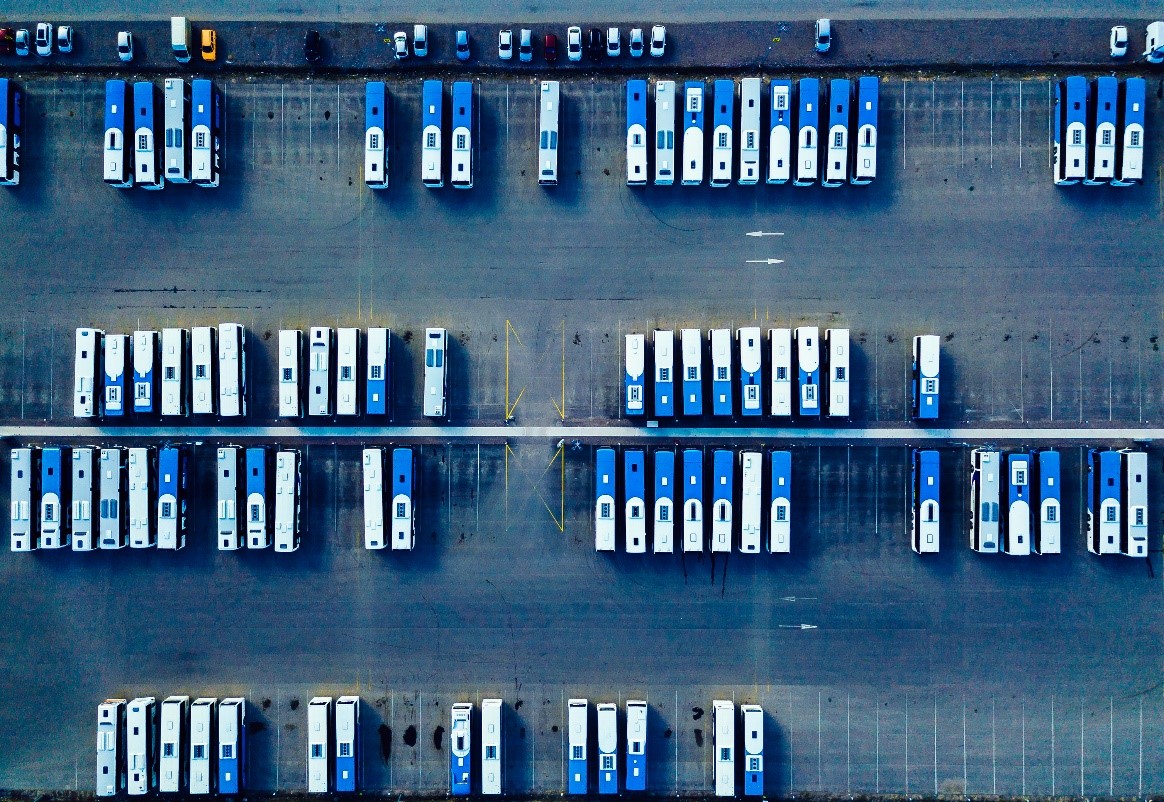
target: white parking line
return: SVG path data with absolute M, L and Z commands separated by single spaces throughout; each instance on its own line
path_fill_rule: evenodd
M 1051 796 L 1055 797 L 1055 784 L 1056 780 L 1055 771 L 1055 740 L 1054 709 L 1055 698 L 1052 694 L 1051 701 Z
M 992 720 L 992 737 L 991 741 L 992 751 L 992 794 L 997 795 L 997 771 L 996 748 L 996 714 L 995 699 L 992 695 L 992 706 L 991 710 Z
M 907 83 L 903 78 L 902 85 L 902 147 L 903 169 L 906 167 L 906 152 L 907 130 L 908 109 L 906 95 L 906 89 Z
M 1084 744 L 1084 715 L 1085 707 L 1083 698 L 1081 696 L 1080 701 L 1081 708 L 1080 715 L 1080 745 L 1081 749 L 1080 754 L 1080 796 L 1084 796 L 1084 757 L 1085 753 Z
M 993 169 L 993 79 L 991 78 L 989 86 L 990 86 L 989 122 L 990 134 L 990 144 L 989 148 L 990 168 Z
M 1022 166 L 1022 80 L 1018 80 L 1018 166 L 1021 171 Z
M 909 796 L 909 724 L 908 703 L 909 699 L 908 692 L 905 696 L 905 787 L 906 795 Z
M 963 737 L 963 794 L 969 794 L 968 783 L 967 738 L 967 718 L 965 697 L 963 697 L 962 709 Z
M 964 113 L 965 109 L 964 94 L 964 81 L 961 82 L 960 103 L 960 165 L 963 169 L 965 165 L 964 154 Z
M 822 777 L 822 756 L 821 752 L 822 740 L 822 722 L 821 699 L 821 691 L 818 690 L 818 741 L 817 745 L 818 757 L 818 791 L 823 790 Z M 818 474 L 819 472 L 819 448 L 818 450 Z
M 1109 795 L 1114 795 L 1114 704 L 1113 697 L 1109 696 Z
M 851 793 L 851 764 L 850 741 L 850 695 L 848 692 L 846 695 L 846 789 L 847 793 Z
M 878 697 L 875 702 L 875 793 L 880 793 L 879 776 L 880 733 L 879 732 L 879 714 L 880 702 Z M 1142 717 L 1142 701 L 1141 703 L 1141 719 Z
M 933 727 L 934 733 L 933 740 L 934 762 L 934 794 L 937 795 L 938 791 L 938 769 L 937 765 L 938 757 L 938 703 L 936 693 L 934 699 L 934 710 Z
M 1022 701 L 1022 762 L 1022 776 L 1021 793 L 1024 797 L 1026 794 L 1026 776 L 1025 753 L 1025 698 Z

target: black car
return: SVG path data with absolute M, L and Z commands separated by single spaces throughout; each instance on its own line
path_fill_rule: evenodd
M 591 28 L 588 33 L 587 44 L 587 51 L 588 55 L 591 60 L 599 60 L 602 56 L 605 49 L 605 40 L 603 32 L 597 28 Z
M 319 32 L 315 30 L 309 30 L 305 33 L 303 41 L 304 57 L 307 62 L 311 64 L 319 64 L 322 59 L 322 50 L 321 37 Z

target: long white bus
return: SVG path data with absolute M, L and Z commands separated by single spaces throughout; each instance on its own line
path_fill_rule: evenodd
M 503 700 L 495 698 L 481 699 L 481 794 L 486 795 L 500 795 L 503 791 L 503 770 L 504 764 L 502 756 L 503 734 Z
M 222 447 L 217 450 L 217 529 L 216 540 L 218 549 L 226 551 L 241 549 L 243 541 L 242 529 L 238 514 L 240 458 L 238 447 Z
M 338 328 L 337 332 L 336 345 L 336 415 L 351 416 L 359 414 L 358 374 L 360 346 L 360 330 L 356 328 Z
M 971 451 L 970 504 L 969 517 L 971 550 L 982 553 L 998 553 L 1001 536 L 1000 525 L 1000 487 L 1001 453 L 995 450 L 985 449 L 975 449 Z
M 741 468 L 740 525 L 741 539 L 739 548 L 742 553 L 756 553 L 760 552 L 762 517 L 761 493 L 763 469 L 763 455 L 759 452 L 744 451 L 740 453 Z
M 828 361 L 827 416 L 831 418 L 847 418 L 850 413 L 850 391 L 849 387 L 850 369 L 850 329 L 825 329 L 825 351 Z
M 1148 457 L 1146 452 L 1123 449 L 1120 453 L 1123 490 L 1120 538 L 1120 553 L 1132 557 L 1143 557 L 1147 555 L 1149 514 L 1148 477 Z
M 300 418 L 303 412 L 302 397 L 299 386 L 301 359 L 301 346 L 302 334 L 300 330 L 279 330 L 279 417 Z
M 100 449 L 100 549 L 119 549 L 126 546 L 125 505 L 126 494 L 125 487 L 125 471 L 123 459 L 124 450 L 114 447 Z
M 308 396 L 308 416 L 331 416 L 330 371 L 332 339 L 330 327 L 316 327 L 310 328 Z
M 676 115 L 676 83 L 671 80 L 660 80 L 655 83 L 655 162 L 654 185 L 673 185 L 675 177 L 676 146 L 675 141 Z
M 735 708 L 732 702 L 724 700 L 714 700 L 712 712 L 713 747 L 715 774 L 714 793 L 716 797 L 735 797 Z
M 293 450 L 282 450 L 276 453 L 276 469 L 274 519 L 274 539 L 276 552 L 292 552 L 298 550 L 300 543 L 300 476 L 299 453 Z
M 153 478 L 153 449 L 148 447 L 128 448 L 128 465 L 127 469 L 128 501 L 129 541 L 130 548 L 147 548 L 156 546 L 156 536 L 151 513 L 151 506 Z
M 237 417 L 246 415 L 247 409 L 246 329 L 239 323 L 223 323 L 218 326 L 219 390 L 219 412 L 222 417 Z
M 190 162 L 191 154 L 189 140 L 190 106 L 190 86 L 185 80 L 177 78 L 166 78 L 164 82 L 164 116 L 165 132 L 164 155 L 164 176 L 166 181 L 174 183 L 190 183 Z
M 27 552 L 39 548 L 39 537 L 37 531 L 37 519 L 32 513 L 36 487 L 38 477 L 35 464 L 35 452 L 30 448 L 16 448 L 11 450 L 10 521 L 10 549 L 14 552 Z
M 771 368 L 771 391 L 770 414 L 779 417 L 790 417 L 793 411 L 792 398 L 792 337 L 790 328 L 774 328 L 769 331 L 769 337 Z
M 70 486 L 71 490 L 71 506 L 72 550 L 77 551 L 89 551 L 94 549 L 96 542 L 96 523 L 94 519 L 96 482 L 95 450 L 89 447 L 78 447 L 71 450 L 72 474 Z
M 213 790 L 214 770 L 212 759 L 215 752 L 214 740 L 217 699 L 212 697 L 201 697 L 194 700 L 190 708 L 190 723 L 189 738 L 190 744 L 188 776 L 189 780 L 189 794 L 194 795 L 207 795 Z
M 187 330 L 182 328 L 167 328 L 162 330 L 162 347 L 161 364 L 162 368 L 160 413 L 164 416 L 185 416 L 188 410 L 185 380 L 185 364 L 187 345 Z
M 744 185 L 758 184 L 760 175 L 760 112 L 761 82 L 759 78 L 742 78 L 740 85 L 740 171 L 737 184 Z
M 191 409 L 193 414 L 215 414 L 217 398 L 215 378 L 216 369 L 215 328 L 207 326 L 198 326 L 191 329 L 191 392 L 192 400 Z
M 96 414 L 97 404 L 95 397 L 97 392 L 97 371 L 98 355 L 103 343 L 104 331 L 92 328 L 77 328 L 76 333 L 75 356 L 75 386 L 73 416 L 81 418 L 91 418 Z
M 327 793 L 330 789 L 330 758 L 332 725 L 331 721 L 332 697 L 315 697 L 310 700 L 308 709 L 307 758 L 307 789 L 309 793 Z
M 424 397 L 423 406 L 423 414 L 427 417 L 444 418 L 447 413 L 447 332 L 445 328 L 427 328 L 425 336 Z
M 786 80 L 774 80 L 770 82 L 769 155 L 767 184 L 782 184 L 787 182 L 791 177 L 792 93 L 792 83 Z
M 188 763 L 187 753 L 189 744 L 186 738 L 187 716 L 189 697 L 176 695 L 165 698 L 161 705 L 158 791 L 164 793 L 176 793 L 184 790 Z
M 540 86 L 540 105 L 538 151 L 538 183 L 543 186 L 556 186 L 558 182 L 558 156 L 560 101 L 559 81 L 541 81 Z
M 364 523 L 364 545 L 366 549 L 383 549 L 386 544 L 384 533 L 384 492 L 383 471 L 384 465 L 383 448 L 364 448 L 363 453 L 363 501 Z
M 127 709 L 126 732 L 127 771 L 128 775 L 127 790 L 129 795 L 146 795 L 156 788 L 155 742 L 156 738 L 156 714 L 154 697 L 137 697 L 130 702 Z
M 126 699 L 107 699 L 98 706 L 97 722 L 96 769 L 96 796 L 101 797 L 115 796 L 125 789 L 125 756 L 122 746 L 125 735 Z

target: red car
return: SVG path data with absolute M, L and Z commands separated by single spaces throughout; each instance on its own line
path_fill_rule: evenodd
M 14 30 L 10 28 L 0 28 L 0 54 L 9 55 L 14 54 L 14 47 L 15 37 Z
M 544 38 L 544 58 L 550 62 L 556 61 L 557 55 L 557 45 L 556 36 L 553 34 L 546 34 Z

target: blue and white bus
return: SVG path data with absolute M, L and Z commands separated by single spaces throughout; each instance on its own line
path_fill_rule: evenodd
M 233 551 L 242 547 L 245 537 L 243 524 L 238 515 L 239 499 L 240 449 L 232 446 L 217 448 L 217 490 L 216 494 L 217 508 L 217 548 L 223 551 Z
M 121 448 L 112 447 L 100 449 L 100 477 L 99 486 L 100 512 L 100 549 L 119 549 L 126 546 L 126 527 L 125 506 L 126 494 L 124 452 Z
M 734 482 L 734 455 L 732 451 L 724 449 L 718 449 L 713 452 L 712 533 L 711 552 L 730 552 L 732 547 L 734 519 L 733 510 Z
M 68 483 L 72 473 L 65 470 L 68 460 L 68 448 L 46 447 L 41 450 L 40 513 L 40 547 L 48 549 L 62 548 L 68 545 L 69 508 L 65 500 L 68 494 Z
M 472 777 L 471 770 L 471 719 L 473 704 L 461 702 L 452 704 L 451 711 L 450 744 L 450 787 L 452 796 L 468 796 L 471 792 Z
M 71 510 L 72 550 L 77 551 L 90 551 L 94 549 L 96 531 L 94 518 L 96 481 L 95 452 L 92 447 L 78 447 L 71 450 L 72 469 L 71 474 Z
M 107 80 L 105 86 L 105 111 L 104 164 L 103 181 L 116 188 L 128 188 L 133 186 L 134 166 L 133 150 L 129 150 L 130 136 L 127 121 L 129 100 L 126 81 L 118 79 Z
M 848 144 L 849 113 L 851 86 L 849 79 L 834 79 L 830 81 L 829 94 L 829 125 L 825 173 L 822 185 L 826 187 L 838 187 L 848 182 L 849 151 Z
M 612 703 L 600 703 L 596 705 L 597 719 L 598 777 L 598 794 L 603 795 L 613 795 L 619 792 L 618 753 L 618 719 L 617 706 Z
M 625 787 L 627 791 L 645 791 L 647 787 L 647 765 L 646 750 L 648 727 L 648 713 L 646 700 L 627 700 L 626 705 L 626 776 Z
M 1035 464 L 1037 495 L 1036 502 L 1039 518 L 1033 537 L 1033 549 L 1038 554 L 1058 554 L 1061 550 L 1061 488 L 1060 457 L 1057 451 L 1047 450 L 1038 453 Z
M 1087 176 L 1087 131 L 1089 88 L 1086 78 L 1079 76 L 1070 76 L 1055 83 L 1053 125 L 1053 158 L 1055 183 L 1061 185 L 1077 184 Z
M 8 78 L 0 78 L 0 185 L 11 186 L 20 184 L 20 160 L 23 108 L 23 92 L 16 82 Z
M 366 358 L 367 363 L 365 413 L 371 416 L 390 416 L 391 408 L 390 396 L 391 334 L 386 327 L 369 327 L 367 331 Z
M 219 705 L 218 722 L 218 793 L 225 795 L 237 794 L 246 790 L 247 744 L 247 736 L 245 716 L 245 699 L 241 697 L 231 697 L 223 699 Z
M 388 187 L 388 139 L 387 134 L 389 129 L 388 94 L 385 83 L 381 81 L 368 81 L 365 90 L 365 155 L 364 166 L 365 184 L 371 189 L 383 189 Z
M 698 416 L 703 414 L 702 397 L 702 333 L 697 329 L 681 329 L 681 354 L 683 402 L 683 416 Z
M 1121 477 L 1123 485 L 1120 546 L 1121 553 L 1130 557 L 1143 557 L 1147 555 L 1148 532 L 1148 458 L 1146 452 L 1126 449 L 1120 451 L 1121 463 Z
M 1146 85 L 1145 78 L 1126 78 L 1120 88 L 1121 132 L 1117 161 L 1116 178 L 1111 182 L 1115 186 L 1128 186 L 1141 183 L 1143 179 L 1143 162 L 1145 126 Z
M 796 172 L 793 185 L 806 186 L 814 184 L 818 179 L 819 173 L 820 81 L 815 78 L 801 78 L 798 84 L 797 151 Z
M 475 121 L 473 103 L 474 86 L 472 81 L 455 81 L 452 87 L 452 118 L 451 183 L 454 188 L 468 189 L 473 187 L 473 158 Z
M 825 330 L 824 342 L 828 363 L 828 384 L 826 396 L 828 418 L 848 418 L 850 410 L 850 330 L 846 328 L 830 328 Z
M 1000 489 L 1002 462 L 1000 451 L 981 448 L 971 451 L 970 503 L 969 516 L 971 550 L 981 553 L 998 553 L 1001 538 L 1000 501 Z
M 764 796 L 764 764 L 763 709 L 757 704 L 742 704 L 740 708 L 742 717 L 744 760 L 744 796 Z
M 307 793 L 328 793 L 331 789 L 331 777 L 332 761 L 331 754 L 333 725 L 332 720 L 332 697 L 314 697 L 309 701 L 308 710 L 307 754 Z
M 595 494 L 595 551 L 614 551 L 616 524 L 614 509 L 615 505 L 616 469 L 615 452 L 613 448 L 600 448 L 596 451 L 595 474 L 596 489 Z
M 629 449 L 624 452 L 625 525 L 626 547 L 627 553 L 646 553 L 645 489 L 645 453 L 638 449 Z
M 627 186 L 644 186 L 647 181 L 647 114 L 646 109 L 647 81 L 635 79 L 627 81 L 626 96 L 627 132 L 626 136 Z
M 860 185 L 869 184 L 876 178 L 878 109 L 879 95 L 879 79 L 874 76 L 862 76 L 857 83 L 856 110 L 856 144 L 853 150 L 854 155 L 851 176 L 851 183 Z
M 770 184 L 782 184 L 787 182 L 791 175 L 791 132 L 792 110 L 792 83 L 786 80 L 772 80 L 770 84 L 769 151 L 768 171 L 766 181 Z
M 911 379 L 912 395 L 912 413 L 914 418 L 920 420 L 937 420 L 939 412 L 939 385 L 940 339 L 938 335 L 918 335 L 913 338 Z
M 774 328 L 769 331 L 771 386 L 771 399 L 770 414 L 777 417 L 790 417 L 793 411 L 792 397 L 792 333 L 790 328 Z
M 763 382 L 761 332 L 759 327 L 745 327 L 737 330 L 736 337 L 738 341 L 740 360 L 741 404 L 741 414 L 749 417 L 763 415 L 762 392 Z
M 164 446 L 159 450 L 158 463 L 157 542 L 158 549 L 180 550 L 185 546 L 187 525 L 187 453 L 178 446 Z
M 1120 550 L 1121 524 L 1120 516 L 1122 491 L 1121 482 L 1121 457 L 1118 451 L 1093 449 L 1088 451 L 1087 528 L 1088 551 L 1095 554 L 1118 554 Z
M 675 416 L 674 393 L 674 365 L 675 361 L 674 332 L 670 330 L 655 330 L 653 337 L 654 399 L 654 416 L 669 418 Z
M 682 463 L 683 473 L 683 552 L 702 552 L 704 547 L 703 503 L 703 455 L 700 449 L 684 449 Z
M 798 382 L 798 414 L 807 417 L 819 417 L 821 412 L 819 391 L 820 387 L 820 364 L 819 329 L 815 326 L 801 326 L 794 329 L 794 338 L 797 360 Z
M 157 362 L 158 336 L 156 331 L 135 331 L 133 337 L 132 357 L 133 371 L 133 410 L 135 414 L 153 414 L 156 410 L 155 401 L 157 382 L 155 367 Z
M 770 505 L 768 551 L 772 553 L 790 553 L 791 518 L 791 488 L 792 468 L 791 451 L 773 451 L 770 455 Z
M 703 183 L 705 146 L 704 139 L 704 105 L 705 87 L 703 82 L 689 81 L 684 84 L 684 122 L 682 156 L 683 160 L 682 185 L 699 185 Z
M 938 451 L 913 449 L 911 453 L 911 480 L 910 485 L 911 505 L 911 544 L 915 553 L 938 553 L 940 545 L 939 489 L 940 475 L 940 455 Z
M 39 516 L 33 516 L 33 501 L 39 498 L 36 486 L 40 474 L 35 463 L 37 454 L 32 448 L 15 448 L 11 450 L 10 519 L 10 549 L 14 552 L 27 552 L 39 548 L 39 540 L 37 528 Z
M 758 451 L 745 451 L 740 454 L 741 473 L 740 506 L 740 536 L 739 548 L 740 552 L 750 554 L 759 553 L 761 545 L 762 513 L 761 491 L 763 472 L 763 455 Z
M 645 336 L 641 334 L 626 334 L 625 339 L 624 393 L 624 413 L 628 416 L 643 416 L 645 412 Z
M 103 392 L 103 414 L 108 417 L 123 417 L 126 413 L 125 403 L 127 396 L 126 389 L 127 385 L 126 370 L 130 360 L 128 335 L 112 334 L 104 337 L 103 358 L 104 373 Z
M 423 110 L 422 119 L 422 163 L 421 176 L 424 186 L 432 188 L 442 187 L 444 183 L 442 165 L 443 113 L 443 83 L 438 80 L 427 80 L 423 82 L 422 97 Z
M 713 329 L 709 333 L 712 375 L 712 412 L 714 416 L 730 417 L 734 414 L 732 364 L 732 341 L 730 329 Z
M 568 739 L 567 743 L 568 753 L 567 759 L 568 767 L 568 792 L 572 795 L 584 795 L 588 793 L 588 770 L 587 759 L 588 737 L 588 700 L 573 698 L 568 701 Z
M 1116 178 L 1117 146 L 1117 122 L 1119 83 L 1115 76 L 1100 76 L 1093 83 L 1094 100 L 1089 109 L 1089 128 L 1093 132 L 1094 142 L 1089 154 L 1089 169 L 1083 183 L 1090 185 L 1108 184 Z
M 1007 554 L 1023 556 L 1029 555 L 1031 551 L 1031 506 L 1030 502 L 1031 466 L 1031 455 L 1026 452 L 1006 454 L 1007 487 L 1007 514 L 1003 529 L 1002 551 Z
M 338 697 L 335 707 L 335 792 L 340 793 L 350 793 L 360 790 L 361 769 L 360 712 L 360 696 L 347 695 Z
M 416 520 L 414 489 L 414 466 L 413 449 L 406 447 L 397 447 L 392 452 L 392 512 L 391 521 L 392 549 L 397 550 L 412 550 L 415 544 Z
M 163 87 L 165 137 L 164 150 L 165 180 L 172 183 L 190 183 L 191 154 L 189 139 L 190 105 L 191 97 L 190 86 L 185 80 L 177 78 L 166 78 Z
M 157 87 L 150 81 L 134 82 L 133 93 L 134 104 L 135 170 L 135 183 L 147 190 L 161 189 L 164 185 L 162 164 L 163 160 L 163 150 L 155 134 L 157 120 L 158 92 Z
M 653 552 L 658 553 L 673 553 L 675 494 L 674 488 L 675 478 L 675 455 L 673 450 L 660 450 L 655 452 L 654 473 L 654 489 Z
M 710 185 L 714 187 L 725 187 L 731 183 L 733 170 L 733 155 L 734 151 L 733 130 L 735 111 L 735 84 L 733 80 L 722 79 L 714 81 L 714 96 L 712 150 L 712 167 Z
M 740 83 L 740 170 L 738 181 L 739 185 L 753 185 L 758 183 L 760 175 L 760 114 L 761 82 L 759 78 L 743 78 Z
M 676 115 L 675 103 L 676 93 L 676 83 L 670 80 L 660 80 L 655 83 L 655 162 L 654 185 L 670 185 L 674 184 L 676 150 L 675 137 Z
M 246 527 L 247 547 L 253 549 L 263 549 L 270 546 L 271 538 L 271 515 L 272 501 L 269 489 L 267 448 L 261 446 L 248 448 L 245 453 L 246 475 L 245 489 L 246 495 Z
M 223 130 L 222 94 L 212 81 L 205 79 L 194 79 L 191 84 L 191 181 L 199 187 L 218 187 L 220 182 Z

